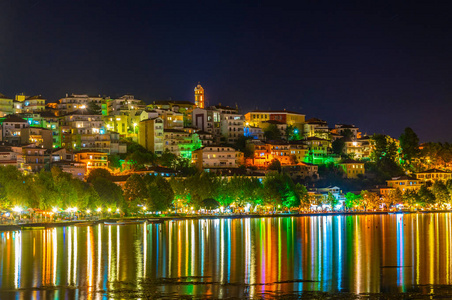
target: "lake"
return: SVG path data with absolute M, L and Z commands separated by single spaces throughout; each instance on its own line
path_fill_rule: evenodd
M 384 293 L 390 295 L 397 293 L 450 293 L 452 261 L 452 213 L 420 213 L 416 214 L 356 215 L 192 220 L 167 221 L 162 224 L 142 224 L 118 226 L 101 224 L 90 227 L 62 227 L 43 230 L 30 230 L 0 233 L 0 299 L 56 299 L 161 298 L 176 298 L 180 295 L 193 295 L 200 298 L 255 297 L 276 297 L 282 295 L 301 295 L 312 291 L 327 292 L 337 296 L 343 293 Z

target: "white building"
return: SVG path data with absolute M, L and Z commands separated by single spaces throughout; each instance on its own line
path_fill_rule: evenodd
M 240 162 L 243 158 L 243 152 L 238 151 L 231 147 L 219 146 L 206 146 L 193 152 L 193 156 L 192 161 L 199 169 L 212 169 L 237 168 Z

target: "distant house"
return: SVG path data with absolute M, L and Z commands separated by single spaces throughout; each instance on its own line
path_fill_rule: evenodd
M 450 172 L 444 171 L 437 169 L 431 169 L 424 171 L 415 173 L 416 178 L 419 180 L 426 181 L 436 181 L 434 180 L 446 181 L 450 179 L 452 179 L 452 173 Z
M 349 178 L 358 178 L 358 175 L 364 175 L 365 172 L 364 163 L 356 160 L 348 159 L 343 161 L 338 165 L 342 168 L 342 169 L 344 173 L 344 177 Z
M 389 190 L 399 188 L 403 193 L 407 190 L 415 190 L 415 191 L 419 190 L 422 185 L 422 181 L 417 179 L 414 177 L 412 177 L 404 175 L 405 176 L 394 177 L 390 180 L 387 180 L 387 186 Z

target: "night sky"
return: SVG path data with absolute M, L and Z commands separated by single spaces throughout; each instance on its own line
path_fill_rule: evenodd
M 344 4 L 340 1 L 303 1 L 297 6 L 281 1 L 262 2 L 250 1 L 166 1 L 0 0 L 0 92 L 11 97 L 20 92 L 30 95 L 41 94 L 52 103 L 67 93 L 101 94 L 114 97 L 129 93 L 149 103 L 156 99 L 194 100 L 193 89 L 199 81 L 205 89 L 208 104 L 239 105 L 243 112 L 255 109 L 283 109 L 299 111 L 308 118 L 315 117 L 327 120 L 332 128 L 335 123 L 350 123 L 360 127 L 363 133 L 381 132 L 398 138 L 405 127 L 411 126 L 423 141 L 452 142 L 452 28 L 451 7 L 441 2 L 430 1 L 423 5 L 407 3 L 400 5 L 378 1 L 358 1 L 354 4 Z

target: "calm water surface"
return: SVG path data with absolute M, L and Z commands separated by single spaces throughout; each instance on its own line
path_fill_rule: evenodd
M 157 297 L 176 297 L 181 294 L 197 296 L 201 298 L 258 297 L 312 291 L 366 293 L 388 293 L 407 292 L 421 285 L 451 285 L 452 217 L 450 213 L 431 214 L 291 217 L 251 219 L 186 220 L 166 222 L 162 224 L 148 224 L 117 226 L 69 227 L 17 232 L 1 232 L 0 237 L 0 299 L 47 299 L 82 298 L 91 299 Z M 431 286 L 426 292 L 435 292 Z

